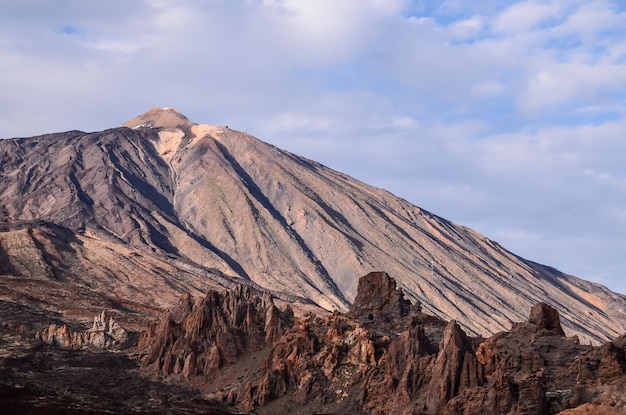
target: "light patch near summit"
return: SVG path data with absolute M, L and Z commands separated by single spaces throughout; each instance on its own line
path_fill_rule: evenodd
M 175 154 L 180 150 L 183 139 L 187 138 L 186 147 L 192 145 L 199 139 L 209 136 L 217 140 L 221 138 L 227 127 L 216 126 L 204 124 L 198 124 L 190 120 L 175 109 L 170 107 L 158 108 L 160 107 L 154 107 L 147 112 L 123 124 L 122 127 L 126 127 L 134 129 L 151 128 L 159 129 L 158 133 L 159 139 L 155 146 L 159 154 L 170 164 L 173 159 Z M 185 127 L 190 129 L 185 132 Z
M 214 138 L 219 138 L 221 133 L 225 132 L 223 127 L 215 126 L 203 124 L 198 124 L 191 127 L 192 134 L 196 137 L 204 137 L 208 135 L 212 136 Z
M 158 152 L 167 162 L 171 162 L 185 134 L 182 130 L 177 128 L 178 129 L 169 129 L 163 130 L 158 132 L 159 141 L 154 144 Z
M 154 144 L 159 154 L 170 164 L 176 153 L 181 147 L 181 143 L 185 136 L 185 132 L 179 128 L 169 128 L 158 131 L 159 141 Z M 220 138 L 220 133 L 223 133 L 223 128 L 209 125 L 200 125 L 196 124 L 191 127 L 191 136 L 187 136 L 188 140 L 186 144 L 187 147 L 192 146 L 200 139 L 209 136 L 216 139 Z

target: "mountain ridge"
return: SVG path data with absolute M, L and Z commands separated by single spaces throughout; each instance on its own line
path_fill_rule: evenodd
M 514 321 L 524 320 L 526 310 L 539 301 L 551 302 L 560 310 L 565 330 L 586 340 L 605 341 L 625 332 L 626 297 L 602 287 L 517 256 L 469 228 L 454 224 L 389 193 L 230 128 L 197 124 L 173 109 L 154 108 L 116 128 L 90 134 L 76 131 L 0 142 L 0 194 L 6 202 L 0 212 L 0 222 L 47 220 L 94 242 L 120 244 L 140 254 L 164 258 L 195 271 L 184 274 L 193 279 L 196 291 L 243 281 L 305 304 L 310 300 L 326 310 L 346 310 L 355 295 L 358 277 L 376 269 L 389 272 L 412 300 L 423 303 L 428 312 L 448 320 L 455 319 L 471 334 L 489 334 L 508 329 Z M 172 288 L 170 298 L 181 293 L 182 287 Z

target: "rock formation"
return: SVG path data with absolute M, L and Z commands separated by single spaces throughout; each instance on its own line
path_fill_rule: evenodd
M 120 348 L 128 345 L 129 335 L 126 329 L 121 326 L 110 317 L 107 321 L 105 310 L 100 313 L 100 314 L 94 317 L 93 324 L 91 328 L 83 332 L 78 332 L 70 330 L 66 325 L 60 326 L 53 324 L 41 332 L 36 333 L 36 338 L 57 347 L 69 349 L 77 349 L 91 346 L 102 349 Z
M 411 311 L 413 307 L 417 313 L 421 311 L 420 304 L 412 305 L 410 301 L 406 298 L 403 291 L 397 288 L 395 279 L 391 278 L 387 273 L 381 272 L 372 272 L 359 279 L 357 294 L 352 307 L 352 311 L 358 314 L 379 312 L 400 317 L 406 317 Z
M 182 377 L 217 400 L 241 410 L 262 414 L 295 412 L 376 414 L 477 414 L 492 413 L 518 415 L 556 414 L 565 409 L 603 407 L 619 410 L 626 408 L 626 401 L 620 400 L 626 386 L 625 337 L 599 347 L 581 345 L 576 337 L 564 337 L 557 310 L 544 302 L 534 305 L 526 322 L 514 324 L 510 331 L 499 333 L 489 338 L 468 337 L 456 321 L 446 322 L 421 311 L 419 306 L 411 305 L 387 273 L 375 272 L 361 278 L 353 310 L 349 314 L 336 313 L 319 316 L 309 314 L 295 320 L 289 311 L 278 311 L 267 295 L 261 296 L 241 286 L 229 293 L 210 292 L 206 298 L 194 301 L 186 295 L 157 328 L 153 328 L 142 337 L 141 346 L 149 350 L 143 365 L 147 372 L 167 377 Z
M 274 304 L 272 298 L 266 292 L 262 297 L 254 293 L 248 286 L 238 285 L 232 290 L 224 292 L 209 291 L 206 296 L 193 302 L 189 295 L 182 297 L 178 304 L 158 326 L 153 326 L 139 340 L 139 348 L 150 346 L 149 351 L 143 362 L 144 367 L 151 367 L 155 373 L 165 376 L 180 373 L 188 379 L 197 375 L 209 375 L 221 368 L 234 363 L 248 353 L 253 353 L 277 341 L 292 321 L 293 313 L 289 308 L 281 312 Z

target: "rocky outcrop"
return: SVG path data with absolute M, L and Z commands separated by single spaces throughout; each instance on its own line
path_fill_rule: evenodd
M 488 412 L 518 414 L 537 414 L 556 413 L 568 406 L 580 404 L 579 398 L 573 390 L 576 385 L 575 379 L 563 375 L 563 370 L 567 367 L 581 354 L 589 350 L 590 346 L 581 345 L 576 337 L 565 337 L 560 324 L 559 314 L 556 309 L 544 303 L 539 303 L 532 308 L 527 322 L 514 324 L 511 331 L 499 333 L 484 341 L 478 348 L 476 355 L 478 360 L 484 367 L 487 382 L 479 393 L 485 400 L 477 407 L 476 399 L 460 406 L 460 400 L 454 403 L 457 407 L 464 406 Z
M 624 410 L 608 405 L 585 404 L 573 409 L 568 409 L 559 413 L 561 415 L 620 415 L 624 415 Z
M 247 410 L 279 400 L 299 407 L 323 408 L 330 407 L 336 413 L 402 413 L 402 408 L 410 408 L 416 395 L 425 384 L 421 376 L 433 361 L 438 349 L 435 340 L 441 338 L 445 323 L 439 319 L 421 314 L 419 305 L 412 305 L 390 276 L 383 272 L 374 272 L 361 278 L 355 304 L 351 312 L 346 315 L 339 313 L 320 317 L 309 315 L 297 322 L 273 348 L 263 365 L 261 382 L 248 384 L 237 400 Z
M 95 347 L 101 349 L 117 349 L 129 346 L 129 334 L 125 328 L 120 325 L 111 317 L 108 319 L 104 310 L 100 314 L 94 317 L 93 324 L 91 328 L 83 332 L 72 331 L 66 325 L 60 326 L 53 324 L 41 332 L 36 333 L 36 338 L 44 342 L 60 348 L 69 349 L 76 349 L 88 347 Z
M 206 296 L 195 301 L 188 295 L 183 296 L 177 306 L 171 310 L 158 326 L 154 326 L 142 335 L 139 341 L 139 347 L 149 347 L 148 352 L 142 364 L 144 368 L 149 368 L 155 373 L 164 376 L 181 374 L 188 379 L 198 376 L 205 376 L 233 363 L 248 353 L 252 353 L 276 342 L 283 334 L 284 330 L 292 324 L 293 312 L 289 308 L 281 312 L 275 305 L 271 296 L 266 293 L 261 297 L 248 286 L 239 284 L 232 290 L 224 292 L 209 291 Z
M 570 414 L 604 413 L 608 414 L 617 413 L 626 413 L 626 334 L 612 341 L 600 346 L 591 348 L 577 357 L 563 372 L 562 377 L 566 379 L 575 379 L 575 398 L 580 402 L 591 400 L 575 410 L 562 412 Z
M 480 364 L 476 357 L 474 344 L 460 327 L 456 321 L 451 321 L 446 327 L 440 350 L 434 363 L 433 371 L 435 375 L 427 387 L 427 408 L 432 413 L 441 413 L 451 399 L 460 395 L 464 392 L 480 387 L 485 383 L 484 366 Z
M 273 400 L 288 395 L 296 405 L 321 405 L 331 403 L 344 407 L 346 400 L 351 401 L 351 390 L 353 381 L 360 378 L 371 368 L 377 365 L 375 345 L 368 333 L 357 323 L 341 315 L 336 314 L 320 318 L 311 315 L 301 320 L 290 330 L 284 334 L 280 340 L 273 348 L 263 364 L 263 374 L 261 380 L 248 385 L 236 399 L 246 409 L 268 404 Z
M 543 302 L 534 306 L 527 321 L 514 324 L 510 331 L 499 333 L 487 339 L 469 337 L 456 321 L 447 322 L 422 312 L 419 305 L 411 305 L 387 273 L 369 273 L 361 279 L 353 310 L 348 314 L 336 313 L 318 316 L 308 314 L 292 321 L 291 314 L 275 309 L 269 296 L 260 297 L 243 285 L 228 293 L 213 292 L 197 301 L 186 295 L 165 320 L 142 337 L 141 344 L 150 348 L 143 366 L 160 376 L 186 378 L 218 401 L 242 411 L 260 413 L 296 413 L 305 411 L 316 413 L 476 415 L 490 413 L 517 415 L 554 414 L 586 404 L 615 409 L 626 407 L 621 398 L 626 387 L 624 337 L 600 347 L 581 345 L 577 338 L 564 336 L 557 310 Z
M 538 331 L 539 330 L 545 331 L 560 336 L 564 336 L 565 334 L 561 326 L 559 314 L 556 309 L 545 303 L 539 303 L 532 307 L 528 321 L 528 323 L 536 326 Z
M 372 272 L 359 279 L 357 294 L 352 307 L 352 311 L 358 314 L 369 314 L 375 312 L 382 312 L 388 315 L 403 317 L 407 316 L 414 308 L 417 312 L 421 311 L 419 304 L 412 305 L 410 301 L 405 298 L 404 292 L 396 287 L 396 281 L 384 272 Z

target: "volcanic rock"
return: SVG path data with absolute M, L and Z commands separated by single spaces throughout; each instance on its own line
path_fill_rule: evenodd
M 402 317 L 407 316 L 411 310 L 412 306 L 411 302 L 405 298 L 403 291 L 396 287 L 396 281 L 384 272 L 372 272 L 359 279 L 358 290 L 352 308 L 355 313 L 362 314 L 372 312 L 381 312 Z M 419 304 L 414 307 L 417 312 L 421 311 Z
M 537 303 L 531 310 L 528 322 L 537 326 L 537 329 L 544 330 L 554 333 L 554 334 L 564 336 L 565 334 L 561 326 L 559 314 L 557 310 L 545 303 Z
M 92 346 L 102 349 L 120 348 L 125 346 L 128 347 L 129 334 L 126 329 L 121 326 L 110 317 L 107 321 L 106 314 L 103 310 L 99 315 L 95 316 L 93 322 L 93 326 L 84 332 L 76 332 L 69 329 L 66 325 L 60 326 L 53 324 L 41 332 L 37 333 L 36 338 L 44 342 L 57 347 L 70 349 L 74 349 Z
M 440 349 L 434 364 L 433 371 L 435 375 L 429 385 L 427 395 L 427 406 L 432 413 L 440 413 L 450 400 L 467 390 L 480 387 L 484 384 L 484 366 L 478 362 L 474 345 L 460 327 L 456 321 L 451 321 L 446 327 Z
M 37 332 L 42 332 L 53 323 L 58 327 L 66 326 L 70 332 L 82 334 L 91 326 L 92 318 L 76 323 L 66 317 L 52 311 L 43 312 L 27 305 L 20 305 L 0 299 L 0 414 L 69 415 L 89 414 L 94 415 L 116 414 L 125 415 L 181 415 L 225 415 L 229 412 L 213 401 L 202 397 L 200 393 L 184 385 L 165 384 L 148 379 L 138 370 L 137 351 L 134 347 L 123 346 L 104 349 L 86 344 L 78 348 L 62 348 L 57 345 L 51 345 L 35 338 Z M 106 319 L 99 312 L 96 316 L 96 323 L 110 323 L 110 315 L 117 319 L 117 312 L 106 309 Z M 135 332 L 128 331 L 129 339 L 126 343 L 130 346 L 136 342 Z
M 179 303 L 163 320 L 159 325 L 150 329 L 140 338 L 139 347 L 149 346 L 149 351 L 143 362 L 143 367 L 149 367 L 154 372 L 167 376 L 181 373 L 187 378 L 199 375 L 208 375 L 220 368 L 232 364 L 247 353 L 251 353 L 277 341 L 291 322 L 294 313 L 289 308 L 280 312 L 274 304 L 272 298 L 266 293 L 262 297 L 253 292 L 248 286 L 240 285 L 227 292 L 209 291 L 206 296 L 197 300 L 191 306 L 191 298 L 186 294 Z
M 262 414 L 308 412 L 316 413 L 395 414 L 428 414 L 437 415 L 498 413 L 516 415 L 554 414 L 586 404 L 603 405 L 614 410 L 626 405 L 614 397 L 626 389 L 624 337 L 600 347 L 581 345 L 577 338 L 563 336 L 558 311 L 547 304 L 537 304 L 532 308 L 528 321 L 514 324 L 510 331 L 499 333 L 487 339 L 469 337 L 455 321 L 445 322 L 405 302 L 402 291 L 397 289 L 393 280 L 386 273 L 370 273 L 361 279 L 354 311 L 345 315 L 339 312 L 318 316 L 308 314 L 292 321 L 256 294 L 240 287 L 232 293 L 215 293 L 193 303 L 188 295 L 159 327 L 143 337 L 144 347 L 151 347 L 143 366 L 155 369 L 162 376 L 188 378 L 190 383 L 207 391 L 209 397 L 240 410 Z M 233 324 L 233 315 L 267 315 L 269 319 L 239 318 L 257 323 Z M 280 322 L 275 335 L 268 337 L 267 321 Z M 225 356 L 219 338 L 228 338 L 232 353 Z M 252 303 L 266 313 L 247 311 Z

